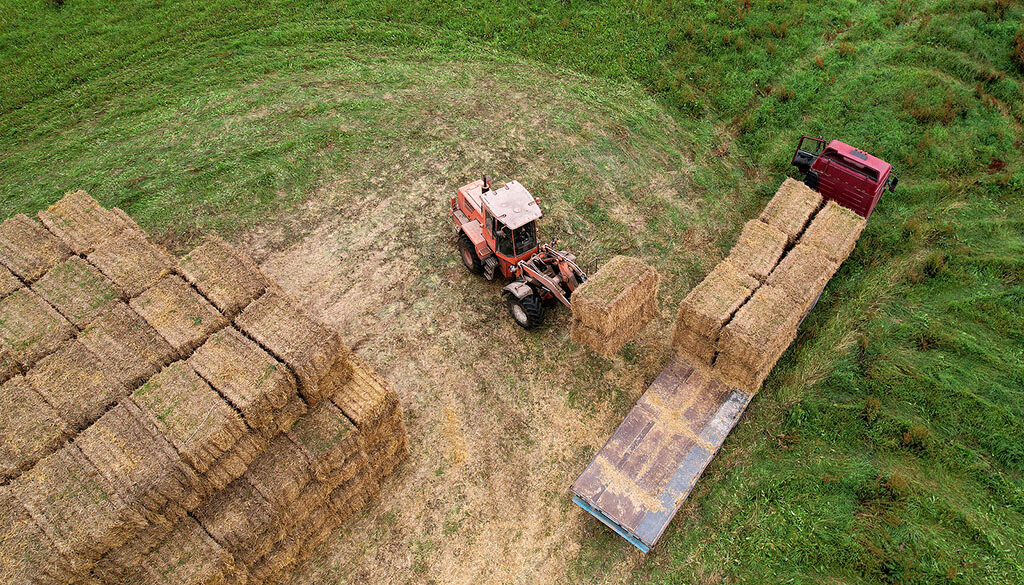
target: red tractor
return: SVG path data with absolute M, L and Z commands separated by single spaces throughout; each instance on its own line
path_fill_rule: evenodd
M 894 191 L 899 178 L 892 174 L 892 166 L 887 162 L 835 139 L 827 143 L 824 139 L 803 135 L 791 163 L 806 175 L 804 181 L 809 187 L 820 192 L 825 199 L 832 200 L 866 218 L 872 213 L 884 190 Z
M 571 293 L 588 278 L 586 273 L 578 266 L 572 253 L 555 249 L 557 238 L 549 244 L 537 244 L 537 221 L 542 215 L 538 201 L 518 181 L 511 181 L 493 190 L 487 176 L 461 187 L 451 201 L 450 214 L 454 222 L 460 254 L 467 269 L 492 280 L 498 276 L 515 279 L 501 290 L 511 314 L 520 326 L 530 329 L 542 324 L 545 314 L 545 302 L 556 299 L 568 307 Z

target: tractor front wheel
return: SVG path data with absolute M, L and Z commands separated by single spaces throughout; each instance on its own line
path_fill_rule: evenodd
M 525 329 L 531 329 L 541 325 L 544 319 L 545 313 L 544 307 L 540 299 L 537 295 L 533 294 L 528 295 L 520 299 L 510 294 L 507 299 L 507 305 L 510 313 L 516 322 Z
M 460 231 L 458 245 L 460 254 L 467 269 L 472 272 L 478 274 L 482 272 L 482 267 L 481 262 L 471 241 L 465 233 Z

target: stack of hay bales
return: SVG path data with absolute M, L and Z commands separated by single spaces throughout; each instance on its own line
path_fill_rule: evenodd
M 852 251 L 866 222 L 863 218 L 831 201 L 823 206 L 821 195 L 797 181 L 787 178 L 758 219 L 748 222 L 732 251 L 680 304 L 673 343 L 679 353 L 693 363 L 709 367 L 722 379 L 749 392 L 756 392 L 768 374 L 796 336 L 799 325 L 839 266 Z
M 212 237 L 179 262 L 152 241 L 119 209 L 105 210 L 83 192 L 75 192 L 40 214 L 43 226 L 22 215 L 0 225 L 0 522 L 0 583 L 220 583 L 279 582 L 338 525 L 358 511 L 407 453 L 407 439 L 396 395 L 371 369 L 354 359 L 337 333 L 304 312 L 246 257 L 222 241 Z
M 615 256 L 594 275 L 574 291 L 570 299 L 573 316 L 570 334 L 573 341 L 588 345 L 596 352 L 605 356 L 613 356 L 626 343 L 634 338 L 657 315 L 657 292 L 660 276 L 655 270 L 639 259 L 626 256 Z

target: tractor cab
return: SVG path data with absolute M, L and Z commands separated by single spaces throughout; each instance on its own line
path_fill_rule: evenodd
M 825 199 L 832 200 L 866 218 L 870 216 L 885 189 L 894 190 L 898 181 L 889 163 L 837 140 L 830 141 L 805 135 L 801 138 L 791 164 L 806 175 L 804 181 L 809 187 L 820 192 Z
M 496 189 L 492 188 L 489 180 L 485 177 L 460 188 L 452 202 L 452 214 L 458 230 L 465 236 L 460 246 L 467 265 L 491 278 L 498 272 L 508 278 L 513 276 L 517 264 L 538 252 L 537 221 L 542 215 L 538 202 L 518 181 L 511 181 Z

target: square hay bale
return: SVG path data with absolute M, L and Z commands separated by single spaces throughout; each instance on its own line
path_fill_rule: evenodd
M 71 250 L 39 224 L 23 214 L 18 214 L 0 224 L 0 263 L 25 282 L 33 282 L 53 267 L 67 259 L 71 254 Z
M 157 428 L 175 447 L 187 463 L 200 473 L 204 473 L 218 457 L 229 451 L 247 430 L 240 416 L 203 380 L 184 362 L 175 362 L 154 376 L 132 394 L 131 399 L 140 409 L 146 413 Z
M 24 286 L 21 280 L 17 277 L 8 269 L 4 266 L 0 264 L 0 299 L 5 297 Z
M 0 386 L 0 481 L 5 481 L 28 469 L 40 459 L 58 448 L 71 434 L 71 427 L 36 391 L 24 377 L 18 376 Z
M 187 356 L 212 333 L 226 326 L 230 322 L 208 302 L 179 277 L 174 275 L 168 275 L 137 297 L 130 301 L 130 306 L 162 336 L 181 357 Z
M 678 353 L 698 365 L 711 366 L 715 356 L 717 344 L 717 332 L 713 340 L 691 329 L 683 319 L 677 319 L 675 330 L 673 336 L 672 344 Z
M 759 285 L 758 281 L 726 260 L 719 263 L 681 302 L 677 317 L 677 323 L 682 325 L 708 339 L 714 341 L 722 327 L 730 320 L 735 312 L 745 303 L 752 293 Z
M 287 516 L 304 489 L 312 479 L 309 463 L 306 459 L 304 452 L 287 435 L 278 435 L 259 459 L 252 464 L 245 474 L 246 479 L 272 504 L 276 507 L 282 515 Z
M 764 285 L 757 290 L 751 298 L 736 314 L 731 322 L 722 330 L 719 340 L 719 360 L 725 355 L 731 360 L 744 364 L 752 371 L 766 374 L 795 337 L 803 312 L 782 289 L 769 285 Z
M 274 544 L 285 536 L 285 520 L 271 504 L 243 477 L 233 482 L 226 488 L 215 494 L 195 511 L 194 516 L 211 536 L 240 562 L 246 566 L 250 566 L 272 549 Z
M 573 317 L 570 330 L 570 337 L 574 342 L 586 345 L 599 354 L 610 359 L 628 342 L 635 338 L 657 314 L 656 298 L 650 297 L 644 304 L 632 307 L 632 311 L 619 316 L 619 326 L 610 334 L 589 327 L 580 320 Z
M 360 449 L 362 445 L 361 437 L 355 427 L 333 403 L 326 402 L 312 408 L 293 425 L 287 434 L 302 451 L 310 465 L 314 478 L 320 481 L 326 481 L 343 467 L 349 456 Z
M 204 487 L 206 495 L 210 494 L 225 488 L 228 484 L 242 476 L 255 460 L 264 453 L 269 444 L 269 440 L 251 432 L 246 432 L 235 444 L 232 449 L 217 459 L 210 467 L 204 475 Z
M 820 250 L 808 244 L 800 243 L 789 251 L 777 267 L 768 277 L 768 284 L 782 289 L 806 311 L 821 292 L 838 269 L 838 265 L 823 255 Z
M 123 302 L 115 302 L 106 307 L 79 335 L 78 340 L 102 361 L 111 374 L 131 388 L 136 387 L 172 361 L 176 357 L 173 349 L 155 330 Z
M 194 519 L 186 518 L 176 526 L 165 542 L 144 557 L 141 563 L 147 577 L 145 583 L 155 585 L 207 585 L 224 584 L 232 582 L 238 572 L 245 569 L 236 566 L 234 558 L 210 537 L 210 536 Z
M 21 289 L 0 301 L 0 346 L 8 349 L 23 370 L 27 370 L 43 357 L 51 353 L 74 335 L 76 331 L 73 325 L 35 293 L 28 289 Z
M 368 454 L 368 464 L 377 478 L 382 480 L 389 475 L 408 455 L 408 442 L 405 433 L 392 435 L 388 440 L 378 443 Z
M 11 483 L 12 491 L 61 553 L 71 562 L 76 571 L 90 566 L 109 550 L 121 545 L 146 525 L 144 518 L 124 502 L 115 490 L 88 460 L 74 443 L 68 443 L 62 448 L 41 460 L 36 466 Z
M 350 352 L 337 333 L 312 317 L 298 307 L 294 300 L 279 292 L 271 291 L 249 305 L 234 321 L 239 329 L 292 369 L 300 383 L 300 392 L 310 406 L 314 406 L 335 393 L 351 376 Z
M 620 255 L 613 258 L 578 288 L 573 293 L 570 300 L 573 316 L 588 327 L 608 335 L 615 333 L 622 326 L 634 327 L 634 324 L 628 320 L 635 316 L 635 307 L 648 305 L 655 301 L 660 277 L 656 271 L 640 259 Z
M 128 229 L 100 244 L 87 257 L 88 261 L 94 265 L 116 285 L 120 288 L 124 295 L 130 298 L 137 296 L 171 272 L 176 263 L 174 259 L 164 248 L 149 241 L 144 232 Z
M 268 439 L 277 434 L 287 432 L 308 410 L 305 401 L 297 395 L 289 400 L 282 409 L 275 414 L 275 419 L 277 423 L 276 429 L 272 427 L 260 433 Z
M 291 398 L 296 396 L 296 381 L 284 365 L 232 327 L 226 327 L 210 337 L 188 360 L 191 366 L 241 413 L 248 426 L 255 430 L 265 430 L 276 426 L 275 417 Z
M 20 367 L 12 352 L 0 343 L 0 385 L 21 372 Z
M 824 200 L 820 194 L 801 182 L 791 178 L 786 178 L 776 193 L 766 206 L 759 217 L 762 222 L 775 227 L 787 235 L 789 243 L 793 244 L 804 230 L 810 220 L 821 207 Z
M 395 412 L 398 406 L 398 398 L 393 388 L 371 368 L 359 359 L 352 358 L 352 377 L 331 399 L 364 435 L 374 429 L 388 416 Z
M 191 469 L 182 464 L 180 456 L 174 448 L 156 429 L 144 414 L 129 400 L 112 408 L 91 426 L 76 437 L 75 444 L 117 492 L 125 502 L 143 514 L 150 523 L 172 523 L 185 514 L 187 510 L 179 504 L 188 500 L 190 494 L 199 486 L 199 479 Z
M 784 232 L 759 220 L 751 220 L 746 223 L 736 243 L 726 259 L 735 267 L 758 280 L 763 282 L 781 258 L 787 246 L 788 238 Z
M 725 353 L 717 356 L 714 366 L 714 373 L 730 386 L 737 387 L 751 394 L 758 392 L 764 380 L 770 372 L 771 368 L 757 370 L 753 369 L 746 363 L 732 355 Z
M 26 374 L 26 378 L 32 385 L 72 428 L 79 431 L 96 421 L 110 406 L 129 394 L 131 389 L 123 378 L 104 366 L 102 361 L 77 340 L 71 340 L 62 345 L 57 351 L 44 358 Z
M 91 252 L 101 243 L 132 226 L 135 222 L 127 223 L 119 214 L 104 208 L 83 190 L 79 190 L 67 194 L 48 208 L 38 214 L 40 220 L 46 228 L 77 254 L 85 255 Z
M 109 551 L 91 568 L 90 573 L 104 583 L 133 584 L 146 582 L 146 576 L 142 565 L 143 557 L 166 540 L 176 528 L 178 523 L 162 522 L 155 522 L 140 531 L 130 539 L 120 546 Z
M 24 508 L 11 493 L 9 487 L 0 487 L 0 583 L 11 585 L 24 585 L 44 583 L 70 583 L 76 581 L 77 575 L 72 574 L 70 565 L 57 550 Z
M 331 492 L 330 497 L 330 504 L 335 513 L 344 520 L 351 518 L 367 504 L 378 492 L 380 488 L 379 478 L 372 474 L 372 470 L 368 467 L 364 472 L 347 481 Z
M 120 298 L 119 293 L 113 284 L 94 267 L 78 256 L 73 256 L 64 262 L 54 267 L 32 285 L 32 289 L 69 320 L 79 328 L 83 328 L 93 319 L 110 303 Z
M 852 252 L 861 233 L 866 225 L 866 219 L 833 201 L 828 201 L 813 219 L 800 239 L 801 243 L 808 244 L 821 250 L 825 257 L 837 264 L 841 264 Z
M 221 239 L 210 235 L 205 241 L 180 260 L 179 269 L 184 278 L 195 287 L 221 311 L 229 315 L 235 315 L 267 289 L 269 282 L 251 258 L 237 250 Z

